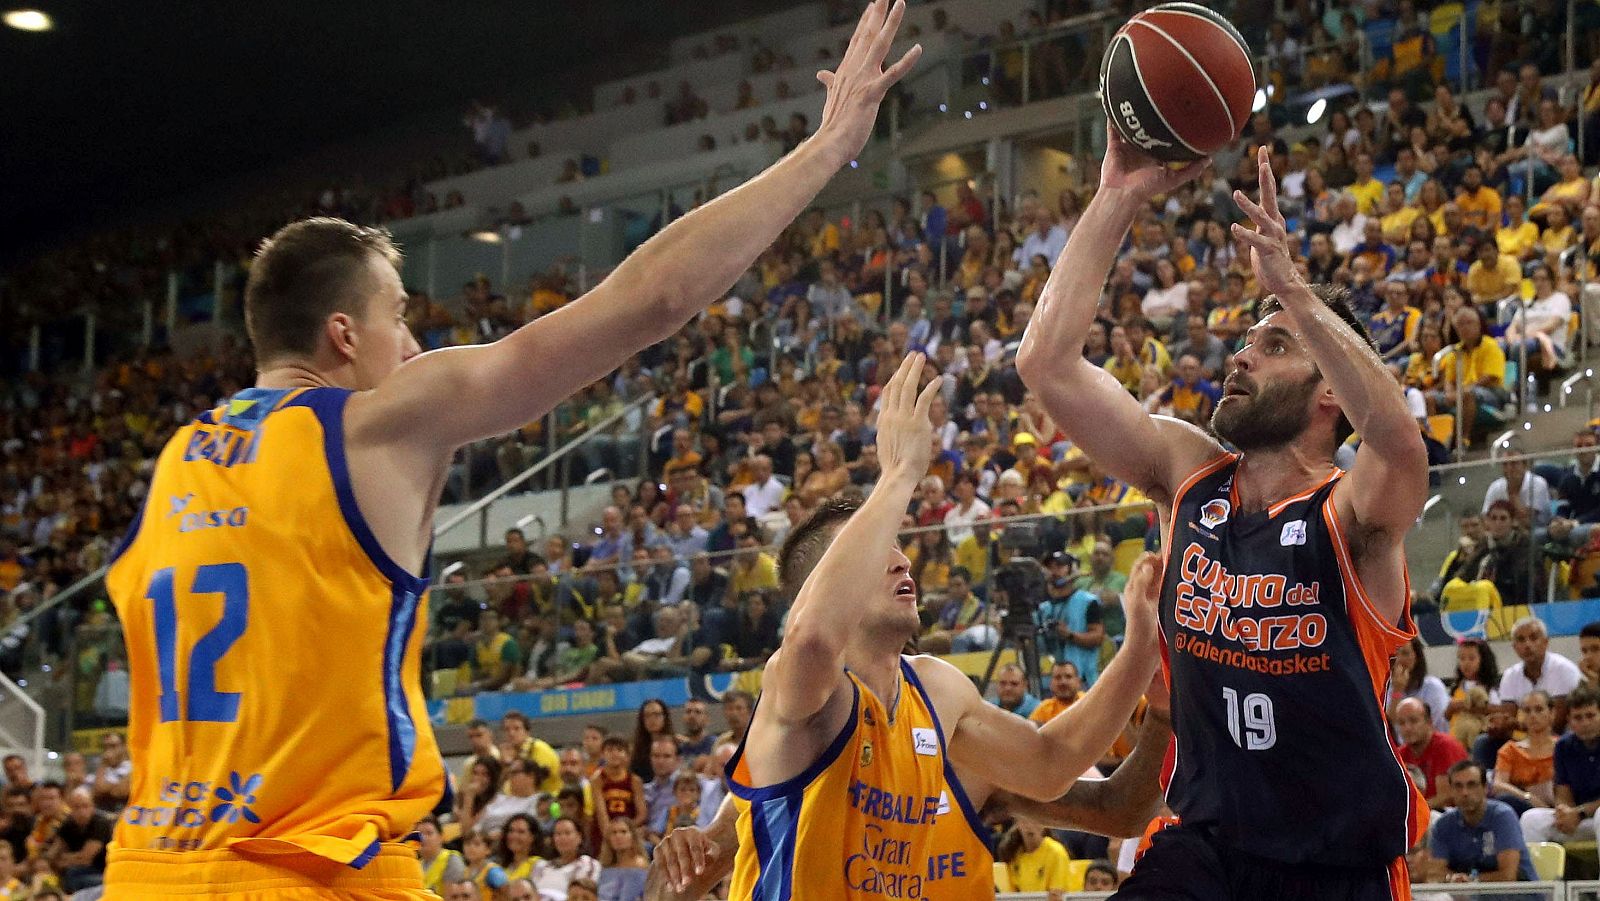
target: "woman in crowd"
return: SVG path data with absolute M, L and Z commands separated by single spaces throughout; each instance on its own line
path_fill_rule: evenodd
M 1521 194 L 1513 194 L 1504 199 L 1501 221 L 1495 233 L 1495 239 L 1501 253 L 1515 258 L 1522 264 L 1532 259 L 1539 239 L 1539 227 L 1527 218 L 1526 202 Z
M 479 756 L 473 760 L 465 790 L 459 793 L 456 808 L 456 818 L 463 833 L 473 831 L 485 809 L 497 794 L 501 779 L 501 764 L 497 759 Z
M 1556 737 L 1553 733 L 1554 709 L 1549 695 L 1544 690 L 1534 690 L 1524 697 L 1519 707 L 1519 724 L 1526 736 L 1519 740 L 1506 742 L 1499 749 L 1494 770 L 1493 796 L 1513 807 L 1519 815 L 1529 809 L 1537 807 L 1553 807 L 1555 803 L 1553 792 L 1554 768 L 1553 755 Z
M 669 709 L 662 700 L 653 698 L 642 703 L 638 710 L 634 735 L 632 740 L 630 770 L 642 780 L 654 779 L 654 775 L 649 758 L 649 751 L 652 741 L 658 737 L 675 737 Z
M 1457 667 L 1451 686 L 1451 699 L 1446 709 L 1451 733 L 1464 747 L 1471 748 L 1478 735 L 1483 731 L 1491 708 L 1500 703 L 1498 688 L 1500 675 L 1494 651 L 1484 638 L 1462 638 L 1457 645 Z
M 818 503 L 832 496 L 849 484 L 849 471 L 846 467 L 842 449 L 834 441 L 824 441 L 816 444 L 817 468 L 808 474 L 803 483 L 797 478 L 795 482 L 802 498 L 808 505 Z
M 1504 346 L 1508 358 L 1515 358 L 1520 350 L 1526 350 L 1529 371 L 1548 372 L 1556 368 L 1566 353 L 1569 325 L 1573 310 L 1571 298 L 1564 292 L 1556 290 L 1554 270 L 1542 262 L 1534 265 L 1531 278 L 1534 288 L 1534 299 L 1517 312 L 1505 331 Z M 1552 218 L 1561 215 L 1558 210 L 1552 210 Z
M 506 783 L 501 791 L 485 806 L 475 824 L 475 828 L 486 833 L 500 832 L 514 815 L 524 814 L 531 816 L 535 813 L 537 790 L 536 763 L 520 758 L 509 760 L 504 769 Z
M 496 858 L 506 872 L 508 879 L 513 880 L 531 877 L 536 864 L 541 860 L 539 854 L 543 833 L 532 814 L 520 813 L 509 817 L 502 831 Z
M 531 877 L 542 901 L 565 901 L 570 883 L 575 879 L 598 880 L 602 875 L 601 863 L 586 854 L 581 826 L 577 821 L 569 817 L 561 817 L 554 822 L 551 833 L 551 859 L 537 861 L 532 868 Z
M 1423 645 L 1419 637 L 1413 637 L 1409 643 L 1397 647 L 1393 661 L 1390 707 L 1404 698 L 1417 698 L 1427 705 L 1435 731 L 1445 731 L 1449 728 L 1446 713 L 1449 704 L 1449 692 L 1442 680 L 1429 674 Z
M 741 603 L 739 618 L 740 626 L 736 649 L 739 656 L 739 669 L 744 670 L 764 665 L 779 645 L 779 614 L 771 605 L 765 592 L 751 591 L 745 593 Z
M 600 901 L 638 901 L 642 898 L 649 859 L 645 853 L 637 827 L 629 820 L 618 819 L 610 822 L 598 862 L 602 867 L 598 881 Z

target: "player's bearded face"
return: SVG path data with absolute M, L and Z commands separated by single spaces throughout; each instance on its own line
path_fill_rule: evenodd
M 1315 372 L 1303 379 L 1276 379 L 1263 384 L 1242 371 L 1235 371 L 1225 382 L 1224 397 L 1214 410 L 1211 423 L 1216 434 L 1241 450 L 1263 449 L 1282 446 L 1294 440 L 1309 426 L 1311 415 L 1311 401 L 1321 383 L 1321 375 Z

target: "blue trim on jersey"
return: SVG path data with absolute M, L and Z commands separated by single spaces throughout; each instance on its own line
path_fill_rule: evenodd
M 147 491 L 146 497 L 140 503 L 135 516 L 127 530 L 110 553 L 107 563 L 107 567 L 113 566 L 128 549 L 136 538 L 140 530 L 144 514 L 149 502 L 150 496 Z
M 384 647 L 383 682 L 389 741 L 388 746 L 391 774 L 391 790 L 398 790 L 407 775 L 416 750 L 417 733 L 401 678 L 401 664 L 415 625 L 419 596 L 396 586 L 394 593 L 390 619 Z
M 856 730 L 859 716 L 860 688 L 852 678 L 850 682 L 853 692 L 852 707 L 847 723 L 823 754 L 801 773 L 782 782 L 766 787 L 745 786 L 738 782 L 734 775 L 738 764 L 742 758 L 749 738 L 748 733 L 733 756 L 725 766 L 725 773 L 730 789 L 739 797 L 753 803 L 796 794 L 802 791 L 838 758 Z
M 399 589 L 420 596 L 426 589 L 429 577 L 426 568 L 420 576 L 411 573 L 394 561 L 378 542 L 356 502 L 345 454 L 343 412 L 351 391 L 337 388 L 315 388 L 303 391 L 288 401 L 284 407 L 303 406 L 312 410 L 321 424 L 324 437 L 324 452 L 342 514 L 348 528 L 375 567 Z
M 977 838 L 986 847 L 990 847 L 990 836 L 982 821 L 967 795 L 949 760 L 947 742 L 936 709 L 909 660 L 902 655 L 901 664 L 903 673 L 922 699 L 932 719 L 939 740 L 946 784 L 961 810 L 965 819 Z
M 380 841 L 374 840 L 364 851 L 349 863 L 350 867 L 358 870 L 363 868 L 377 856 L 380 850 Z
M 803 795 L 798 792 L 791 795 L 770 799 L 753 806 L 751 813 L 752 834 L 756 843 L 758 867 L 758 876 L 752 891 L 752 901 L 789 901 L 793 890 L 794 860 Z

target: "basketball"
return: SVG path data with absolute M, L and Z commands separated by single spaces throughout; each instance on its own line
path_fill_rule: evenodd
M 1209 156 L 1240 135 L 1250 113 L 1256 86 L 1249 47 L 1234 26 L 1214 11 L 1190 2 L 1163 3 L 1135 15 L 1114 35 L 1102 60 L 1100 83 L 1102 101 L 1108 117 L 1125 139 L 1160 161 L 1183 162 Z

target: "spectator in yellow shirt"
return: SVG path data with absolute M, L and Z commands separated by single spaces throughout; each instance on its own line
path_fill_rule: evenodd
M 1363 152 L 1357 154 L 1354 161 L 1356 180 L 1346 188 L 1357 199 L 1358 213 L 1365 216 L 1370 216 L 1376 213 L 1385 193 L 1385 185 L 1374 177 L 1374 162 L 1371 154 Z
M 1001 857 L 1006 860 L 1013 890 L 1019 892 L 1049 892 L 1053 894 L 1068 891 L 1068 871 L 1071 858 L 1065 847 L 1058 840 L 1044 834 L 1043 828 L 1036 822 L 1019 816 L 1014 819 L 1013 829 L 1001 840 Z
M 810 255 L 814 259 L 821 259 L 838 251 L 841 245 L 841 235 L 837 226 L 827 221 L 821 208 L 814 207 L 808 212 L 804 230 L 809 236 Z
M 1576 236 L 1565 207 L 1558 205 L 1550 205 L 1545 212 L 1546 226 L 1540 234 L 1539 247 L 1547 258 L 1552 255 L 1557 256 L 1576 241 Z
M 1521 269 L 1514 257 L 1501 254 L 1497 242 L 1484 240 L 1477 247 L 1475 260 L 1469 269 L 1465 281 L 1465 286 L 1473 303 L 1486 306 L 1516 294 L 1520 289 L 1522 276 Z
M 1526 202 L 1521 195 L 1514 194 L 1506 198 L 1500 224 L 1495 233 L 1495 242 L 1502 254 L 1524 263 L 1531 259 L 1539 239 L 1539 228 L 1526 217 Z
M 1136 396 L 1139 391 L 1143 374 L 1143 366 L 1124 327 L 1120 325 L 1113 327 L 1111 334 L 1111 346 L 1112 354 L 1102 366 L 1112 374 L 1123 387 Z
M 1485 230 L 1494 228 L 1499 221 L 1502 204 L 1501 196 L 1495 189 L 1484 184 L 1481 167 L 1470 164 L 1463 172 L 1462 179 L 1455 202 L 1462 212 L 1465 223 Z
M 735 597 L 742 597 L 746 592 L 779 588 L 779 583 L 775 560 L 761 549 L 761 540 L 747 529 L 737 540 L 737 549 L 730 567 L 728 591 Z
M 1454 313 L 1453 325 L 1460 339 L 1441 363 L 1438 388 L 1429 395 L 1439 413 L 1457 410 L 1457 366 L 1460 370 L 1459 419 L 1473 434 L 1502 425 L 1506 417 L 1502 411 L 1510 396 L 1505 385 L 1505 355 L 1498 342 L 1487 334 L 1487 324 L 1482 312 L 1474 306 L 1463 306 Z
M 1386 186 L 1382 205 L 1380 222 L 1384 242 L 1398 246 L 1405 246 L 1408 242 L 1412 224 L 1421 214 L 1420 208 L 1405 204 L 1405 187 L 1400 181 L 1393 181 Z

